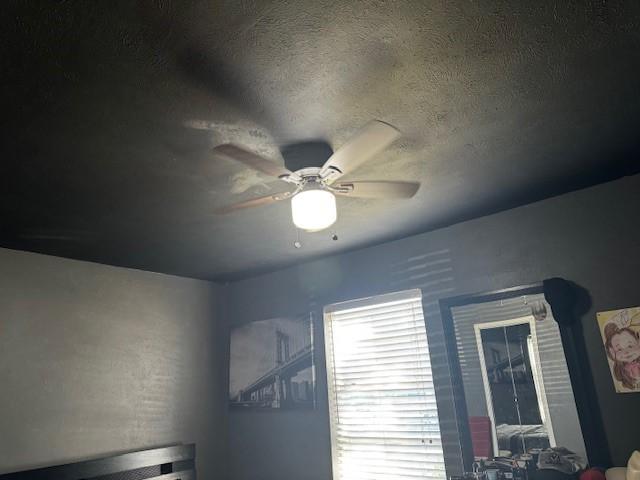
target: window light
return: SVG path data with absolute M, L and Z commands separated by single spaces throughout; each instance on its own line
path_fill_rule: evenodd
M 325 308 L 325 339 L 334 480 L 444 480 L 446 476 L 439 421 L 420 291 L 413 290 L 332 305 Z

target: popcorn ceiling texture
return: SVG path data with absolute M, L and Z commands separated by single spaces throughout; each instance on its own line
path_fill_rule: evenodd
M 2 136 L 0 143 L 2 189 L 0 245 L 99 262 L 208 279 L 228 279 L 420 232 L 636 172 L 639 147 L 635 127 L 640 105 L 636 82 L 640 68 L 640 4 L 636 2 L 566 2 L 280 1 L 241 1 L 209 2 L 9 2 L 3 10 L 0 38 L 0 77 L 3 83 Z M 287 202 L 222 218 L 212 215 L 216 207 L 287 187 L 210 153 L 212 145 L 234 141 L 282 163 L 281 147 L 306 140 L 325 140 L 336 149 L 373 117 L 388 121 L 403 131 L 406 136 L 349 178 L 419 180 L 423 186 L 412 201 L 339 200 L 338 242 L 331 241 L 329 232 L 302 236 L 303 248 L 293 249 L 294 232 Z

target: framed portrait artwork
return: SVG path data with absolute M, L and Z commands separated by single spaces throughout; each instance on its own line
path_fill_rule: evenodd
M 621 393 L 629 393 L 640 392 L 640 307 L 597 312 L 597 319 L 610 368 L 612 377 L 616 392 Z

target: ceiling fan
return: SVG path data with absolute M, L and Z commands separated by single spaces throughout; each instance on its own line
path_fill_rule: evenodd
M 294 224 L 301 229 L 312 232 L 319 231 L 329 227 L 337 220 L 335 195 L 350 197 L 373 198 L 412 198 L 421 185 L 417 182 L 383 181 L 357 181 L 341 182 L 337 181 L 383 150 L 400 137 L 400 132 L 390 124 L 376 120 L 369 123 L 345 144 L 331 155 L 329 159 L 320 167 L 308 167 L 293 171 L 233 144 L 224 144 L 213 148 L 214 152 L 230 158 L 267 175 L 275 177 L 294 186 L 293 190 L 261 197 L 219 208 L 215 213 L 224 214 L 243 209 L 265 205 L 291 198 L 292 215 Z

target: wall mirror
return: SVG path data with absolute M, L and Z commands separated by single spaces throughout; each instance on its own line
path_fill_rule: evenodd
M 565 447 L 587 459 L 586 450 L 559 327 L 540 287 L 515 290 L 441 300 L 441 309 L 451 367 L 459 430 L 466 466 L 474 459 L 516 455 L 540 448 Z

